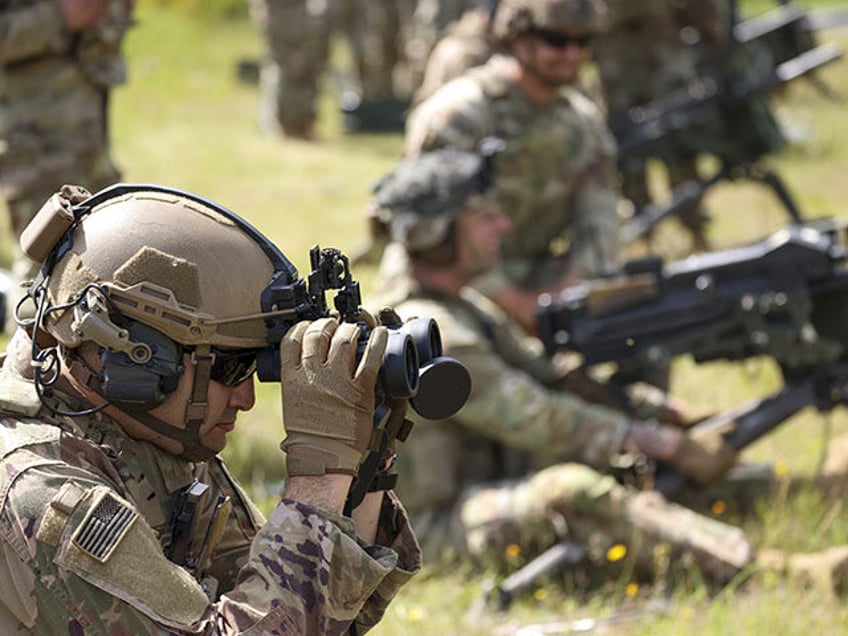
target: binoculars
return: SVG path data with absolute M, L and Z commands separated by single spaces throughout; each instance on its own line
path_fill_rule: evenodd
M 436 321 L 431 318 L 416 318 L 407 322 L 387 326 L 388 340 L 375 389 L 378 404 L 385 399 L 409 399 L 412 408 L 426 419 L 443 419 L 456 413 L 466 401 L 470 391 L 470 377 L 464 366 L 455 359 L 443 355 L 441 335 Z M 261 382 L 280 382 L 280 348 L 276 346 L 260 350 L 257 356 L 257 376 Z M 357 360 L 361 359 L 370 334 L 369 327 L 359 321 L 360 336 L 357 348 Z

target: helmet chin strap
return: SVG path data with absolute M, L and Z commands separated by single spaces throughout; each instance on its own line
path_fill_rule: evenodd
M 194 462 L 203 462 L 213 457 L 215 453 L 210 449 L 203 446 L 199 436 L 199 430 L 203 420 L 197 420 L 187 423 L 184 429 L 178 428 L 152 415 L 147 411 L 138 408 L 120 407 L 125 412 L 152 430 L 170 439 L 179 443 L 183 446 L 183 452 L 178 457 Z
M 197 345 L 192 355 L 192 361 L 195 369 L 193 378 L 191 395 L 186 408 L 185 422 L 188 440 L 183 442 L 184 450 L 181 456 L 191 461 L 203 461 L 212 457 L 214 452 L 204 447 L 200 439 L 200 428 L 204 422 L 208 412 L 208 390 L 211 374 L 213 359 L 210 345 Z

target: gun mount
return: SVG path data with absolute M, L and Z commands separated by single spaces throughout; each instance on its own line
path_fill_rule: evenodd
M 619 162 L 623 167 L 655 158 L 672 163 L 676 157 L 705 153 L 718 158 L 719 168 L 710 176 L 675 187 L 668 205 L 649 204 L 638 210 L 622 229 L 622 243 L 627 244 L 644 235 L 662 219 L 677 213 L 699 199 L 707 189 L 724 180 L 748 179 L 765 185 L 773 191 L 793 221 L 801 222 L 801 210 L 778 174 L 762 165 L 762 158 L 781 149 L 786 141 L 768 103 L 769 96 L 781 87 L 798 78 L 805 77 L 830 98 L 836 94 L 815 76 L 817 69 L 841 59 L 843 51 L 834 44 L 819 44 L 809 16 L 789 1 L 769 12 L 746 20 L 739 20 L 735 1 L 731 0 L 726 41 L 719 52 L 704 56 L 706 60 L 700 67 L 700 76 L 684 87 L 652 102 L 610 115 L 609 124 L 619 146 Z

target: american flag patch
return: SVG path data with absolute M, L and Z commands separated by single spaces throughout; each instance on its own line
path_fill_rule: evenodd
M 72 540 L 78 547 L 102 563 L 107 561 L 139 514 L 108 491 L 104 491 L 100 496 L 75 534 Z

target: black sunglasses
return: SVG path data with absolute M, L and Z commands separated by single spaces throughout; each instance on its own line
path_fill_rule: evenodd
M 594 40 L 594 36 L 589 34 L 575 35 L 541 29 L 533 29 L 532 32 L 534 36 L 552 48 L 565 48 L 572 44 L 584 49 L 590 47 Z
M 259 349 L 226 350 L 212 347 L 213 360 L 210 375 L 211 379 L 228 387 L 235 387 L 249 379 L 256 371 L 256 360 Z

